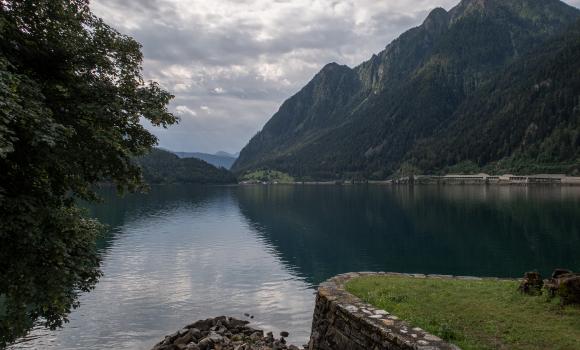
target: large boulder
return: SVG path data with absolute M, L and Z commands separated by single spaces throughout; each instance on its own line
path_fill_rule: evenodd
M 558 280 L 558 288 L 557 293 L 560 297 L 563 304 L 580 304 L 580 274 L 569 274 L 561 276 Z
M 563 304 L 580 304 L 580 274 L 564 269 L 556 269 L 553 273 L 551 279 L 545 282 L 545 288 L 550 297 L 560 297 Z
M 556 279 L 564 275 L 570 274 L 574 273 L 571 270 L 558 268 L 559 269 L 555 269 L 552 274 L 552 279 Z
M 524 294 L 533 295 L 537 295 L 541 294 L 541 292 L 544 282 L 540 273 L 535 271 L 533 272 L 529 272 L 525 273 L 524 278 L 520 284 L 518 290 Z

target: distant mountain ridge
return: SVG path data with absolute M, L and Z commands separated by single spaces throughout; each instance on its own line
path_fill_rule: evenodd
M 233 158 L 237 158 L 239 156 L 239 152 L 232 154 L 227 152 L 221 151 L 219 151 L 215 153 L 216 156 L 220 156 Z
M 182 158 L 195 158 L 200 159 L 219 168 L 220 167 L 230 170 L 238 155 L 234 155 L 221 151 L 220 151 L 215 154 L 210 154 L 198 152 L 171 152 Z
M 327 65 L 298 93 L 283 103 L 279 110 L 241 152 L 232 169 L 241 173 L 252 169 L 267 168 L 283 171 L 298 177 L 329 178 L 350 177 L 383 178 L 398 172 L 439 172 L 468 163 L 473 168 L 501 168 L 506 170 L 525 171 L 526 164 L 541 163 L 547 165 L 543 169 L 569 172 L 576 161 L 580 159 L 580 147 L 571 139 L 567 156 L 546 157 L 547 152 L 521 153 L 522 145 L 533 139 L 523 137 L 528 129 L 533 133 L 532 119 L 539 130 L 533 142 L 540 144 L 558 127 L 569 131 L 568 137 L 573 139 L 577 133 L 573 103 L 566 103 L 557 120 L 542 112 L 536 116 L 515 114 L 510 117 L 520 122 L 502 124 L 514 126 L 512 139 L 494 128 L 489 123 L 500 118 L 510 103 L 497 94 L 486 100 L 485 95 L 493 91 L 494 84 L 502 84 L 502 74 L 510 74 L 519 90 L 508 91 L 514 101 L 532 88 L 522 83 L 543 86 L 541 81 L 529 81 L 530 70 L 517 70 L 517 65 L 533 62 L 538 68 L 551 66 L 547 61 L 558 58 L 544 54 L 553 40 L 552 49 L 566 50 L 566 45 L 574 45 L 574 40 L 564 39 L 575 35 L 573 29 L 561 34 L 580 19 L 580 11 L 558 0 L 464 0 L 449 11 L 439 8 L 433 10 L 421 25 L 406 32 L 387 46 L 385 50 L 353 69 L 333 63 Z M 580 58 L 573 49 L 569 55 L 559 60 L 571 66 Z M 448 140 L 461 140 L 470 151 L 466 153 L 453 148 Z M 477 128 L 487 128 L 487 139 L 481 139 Z M 550 79 L 553 72 L 533 76 L 538 79 Z M 540 94 L 549 92 L 556 99 L 559 93 L 539 89 Z M 546 62 L 534 62 L 534 54 L 541 56 Z M 572 99 L 569 83 L 565 95 Z M 571 80 L 578 79 L 577 74 L 565 78 Z M 477 110 L 470 107 L 477 101 Z M 486 155 L 481 157 L 478 146 Z M 462 136 L 470 134 L 470 140 Z M 523 108 L 516 113 L 525 113 Z
M 156 148 L 149 154 L 135 159 L 141 168 L 144 180 L 150 184 L 229 184 L 238 182 L 236 178 L 230 171 L 223 168 L 218 168 L 202 160 L 195 158 L 180 158 L 176 155 L 168 151 Z

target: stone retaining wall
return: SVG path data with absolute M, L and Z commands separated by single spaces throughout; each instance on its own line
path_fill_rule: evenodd
M 459 350 L 457 346 L 445 342 L 439 338 L 411 325 L 386 311 L 377 309 L 346 291 L 345 285 L 350 279 L 366 276 L 405 276 L 419 278 L 445 278 L 480 279 L 472 277 L 458 277 L 435 275 L 411 275 L 395 273 L 349 273 L 334 277 L 319 286 L 316 301 L 309 350 L 452 350 Z

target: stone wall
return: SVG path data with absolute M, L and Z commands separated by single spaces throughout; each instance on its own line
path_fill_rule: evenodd
M 445 342 L 439 338 L 413 326 L 384 310 L 379 310 L 359 299 L 345 290 L 345 284 L 351 279 L 364 276 L 370 276 L 403 275 L 394 273 L 350 273 L 337 276 L 327 281 L 319 286 L 315 307 L 309 350 L 446 350 L 450 349 L 459 350 L 457 346 Z M 424 275 L 404 275 L 409 277 L 428 278 Z M 443 278 L 452 276 L 430 276 L 434 278 Z

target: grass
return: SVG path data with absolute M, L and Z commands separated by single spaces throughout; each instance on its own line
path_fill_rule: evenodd
M 406 320 L 412 324 L 455 344 L 465 350 L 502 349 L 552 349 L 567 350 L 580 349 L 580 306 L 561 306 L 558 299 L 549 300 L 544 296 L 529 296 L 520 294 L 517 290 L 518 283 L 514 281 L 496 281 L 490 280 L 476 281 L 436 279 L 430 278 L 424 279 L 394 276 L 357 278 L 347 283 L 346 289 L 366 302 Z
M 288 174 L 273 170 L 255 170 L 257 171 L 250 172 L 243 175 L 240 181 L 252 181 L 267 182 L 290 183 L 294 183 L 294 178 L 289 175 Z

